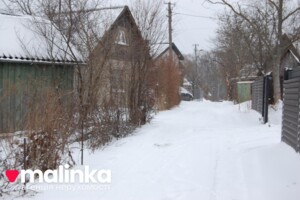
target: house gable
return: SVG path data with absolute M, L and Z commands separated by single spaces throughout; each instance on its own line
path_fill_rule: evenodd
M 184 60 L 184 57 L 178 48 L 173 42 L 172 45 L 172 51 L 174 52 L 178 59 L 180 61 Z M 158 56 L 154 59 L 157 60 L 165 56 L 169 51 L 169 43 L 168 46 L 163 49 L 163 51 L 158 53 Z
M 105 34 L 101 37 L 101 41 L 97 45 L 92 55 L 96 56 L 103 53 L 103 51 L 107 52 L 108 51 L 111 53 L 110 58 L 117 60 L 122 60 L 124 61 L 140 57 L 142 52 L 144 54 L 148 49 L 147 44 L 143 38 L 141 33 L 128 6 L 125 6 L 116 19 L 109 27 L 104 33 Z

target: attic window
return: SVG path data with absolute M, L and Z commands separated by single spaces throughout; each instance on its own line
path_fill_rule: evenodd
M 126 39 L 126 35 L 124 30 L 119 30 L 117 36 L 115 43 L 121 45 L 128 45 L 128 43 Z

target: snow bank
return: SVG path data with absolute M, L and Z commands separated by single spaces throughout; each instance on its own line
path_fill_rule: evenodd
M 298 154 L 291 148 L 285 144 L 281 143 L 282 144 L 275 144 L 267 146 L 261 146 L 260 148 L 251 150 L 245 153 L 243 157 L 243 164 L 244 174 L 248 191 L 249 199 L 262 200 L 281 200 L 285 199 L 292 200 L 296 200 L 300 198 L 300 155 Z
M 268 118 L 269 120 L 268 125 L 281 125 L 282 119 L 282 111 L 283 105 L 282 101 L 280 101 L 275 105 L 269 105 L 269 109 L 268 111 L 269 113 Z M 252 112 L 256 112 L 258 115 L 258 119 L 261 118 L 261 115 L 257 112 L 251 109 L 251 101 L 247 101 L 240 104 L 237 104 L 236 106 L 240 112 L 244 112 L 247 113 Z
M 272 124 L 281 125 L 282 121 L 282 115 L 283 107 L 283 103 L 284 102 L 280 101 L 274 106 L 273 105 L 269 106 L 269 123 Z

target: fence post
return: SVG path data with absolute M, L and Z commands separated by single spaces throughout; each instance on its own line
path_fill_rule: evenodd
M 268 75 L 264 77 L 264 83 L 265 81 L 264 88 L 264 103 L 263 101 L 264 107 L 264 123 L 267 123 L 268 121 L 268 110 L 269 98 L 268 100 L 269 94 L 269 79 L 270 75 Z
M 23 155 L 24 153 L 23 162 L 23 167 L 25 171 L 27 167 L 26 163 L 27 151 L 26 145 L 27 145 L 26 139 L 24 136 L 23 143 L 24 147 L 23 145 L 23 153 L 24 151 Z M 23 193 L 26 193 L 26 179 L 24 183 Z

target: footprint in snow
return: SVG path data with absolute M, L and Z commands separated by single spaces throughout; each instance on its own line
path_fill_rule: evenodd
M 116 142 L 115 147 L 119 147 L 123 146 L 126 142 L 121 142 L 123 143 L 117 143 Z
M 166 143 L 164 144 L 155 144 L 153 145 L 159 148 L 162 148 L 167 147 L 172 145 L 170 143 Z

